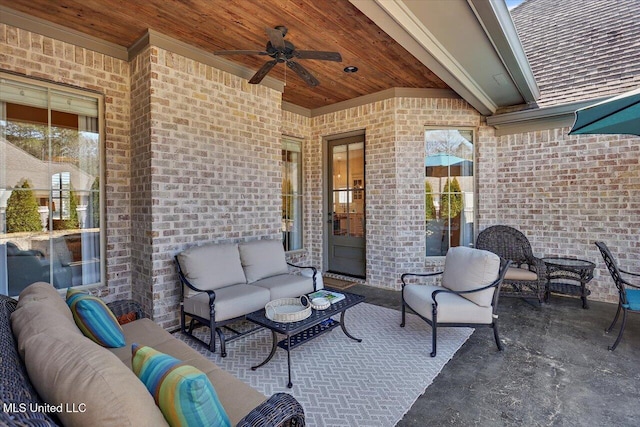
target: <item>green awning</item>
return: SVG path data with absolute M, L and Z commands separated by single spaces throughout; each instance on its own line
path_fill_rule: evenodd
M 570 135 L 579 134 L 627 134 L 640 136 L 640 87 L 638 89 L 628 92 L 585 108 L 577 110 L 575 122 L 569 133 Z

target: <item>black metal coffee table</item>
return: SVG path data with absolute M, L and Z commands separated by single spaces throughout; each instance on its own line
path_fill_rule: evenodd
M 267 358 L 261 363 L 250 368 L 255 370 L 267 364 L 273 357 L 278 347 L 287 351 L 288 376 L 287 388 L 292 388 L 291 373 L 291 350 L 339 326 L 347 337 L 358 342 L 363 341 L 351 335 L 345 327 L 344 320 L 346 310 L 364 301 L 365 297 L 360 295 L 326 288 L 345 295 L 345 299 L 332 304 L 326 310 L 312 310 L 311 316 L 301 321 L 288 323 L 274 322 L 266 317 L 264 309 L 246 315 L 247 320 L 271 330 L 272 334 L 272 349 Z M 285 339 L 278 341 L 277 334 L 285 335 Z M 331 318 L 340 313 L 339 322 Z

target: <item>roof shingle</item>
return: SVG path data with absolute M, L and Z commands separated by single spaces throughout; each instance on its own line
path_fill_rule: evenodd
M 541 93 L 538 105 L 543 107 L 613 95 L 640 87 L 640 0 L 528 0 L 510 11 Z

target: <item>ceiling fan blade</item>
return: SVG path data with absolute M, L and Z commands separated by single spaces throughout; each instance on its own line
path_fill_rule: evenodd
M 318 85 L 319 81 L 304 68 L 303 66 L 296 62 L 292 61 L 287 61 L 287 66 L 291 69 L 297 74 L 310 86 L 314 87 Z
M 260 83 L 272 68 L 276 65 L 278 61 L 277 60 L 273 60 L 265 63 L 256 73 L 249 81 L 250 84 L 256 84 Z
M 265 28 L 266 32 L 273 47 L 281 51 L 285 51 L 285 43 L 283 34 L 282 30 L 275 28 Z
M 216 55 L 234 55 L 238 54 L 249 55 L 270 55 L 265 51 L 243 50 L 228 50 L 224 51 L 214 51 L 213 54 Z
M 341 62 L 342 60 L 340 53 L 336 52 L 319 51 L 299 50 L 294 51 L 294 56 L 300 59 L 310 59 L 325 60 L 330 61 Z

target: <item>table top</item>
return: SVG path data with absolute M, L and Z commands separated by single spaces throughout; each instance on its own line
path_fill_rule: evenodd
M 345 299 L 332 304 L 326 310 L 318 310 L 312 309 L 312 313 L 310 317 L 296 322 L 276 322 L 271 320 L 266 317 L 265 309 L 263 309 L 247 314 L 245 319 L 257 324 L 286 335 L 292 335 L 307 329 L 324 321 L 337 314 L 339 314 L 359 303 L 363 302 L 365 298 L 364 296 L 330 288 L 325 289 L 345 295 Z
M 545 264 L 553 266 L 561 267 L 578 268 L 595 268 L 595 264 L 589 261 L 575 258 L 561 257 L 543 257 L 542 260 Z

